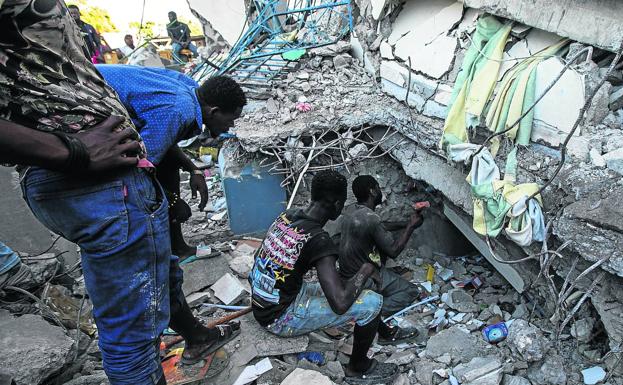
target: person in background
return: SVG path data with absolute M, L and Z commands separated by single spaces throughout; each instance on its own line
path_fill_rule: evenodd
M 74 5 L 70 5 L 67 7 L 72 17 L 80 29 L 80 30 L 85 42 L 87 50 L 88 50 L 87 55 L 91 59 L 92 63 L 96 63 L 100 62 L 101 51 L 102 49 L 101 40 L 98 33 L 95 28 L 91 25 L 81 20 L 81 16 L 80 11 L 78 6 Z
M 126 34 L 124 38 L 125 45 L 119 48 L 119 49 L 125 58 L 129 59 L 131 54 L 136 50 L 133 39 L 133 36 L 129 34 Z
M 183 63 L 180 57 L 180 51 L 183 49 L 187 49 L 191 51 L 196 58 L 198 55 L 197 47 L 191 42 L 191 34 L 188 25 L 177 20 L 177 16 L 175 12 L 172 11 L 167 14 L 170 22 L 167 26 L 167 32 L 172 42 L 172 50 L 173 58 L 179 63 Z

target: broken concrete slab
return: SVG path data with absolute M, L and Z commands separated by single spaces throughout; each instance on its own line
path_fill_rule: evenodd
M 64 385 L 109 385 L 108 378 L 103 370 L 92 374 L 78 377 L 70 381 L 63 384 Z
M 563 38 L 554 33 L 548 32 L 541 29 L 533 28 L 527 35 L 525 39 L 529 50 L 532 56 L 536 54 L 544 49 L 557 43 Z
M 565 133 L 569 133 L 579 115 L 580 110 L 584 104 L 584 77 L 574 70 L 567 70 L 540 102 L 534 107 L 534 120 L 554 129 Z M 564 66 L 559 58 L 554 57 L 541 62 L 537 67 L 536 78 L 535 97 L 540 96 L 549 85 L 558 75 Z M 562 105 L 566 106 L 564 109 L 558 108 Z M 576 131 L 576 135 L 580 134 Z
M 564 216 L 571 218 L 578 219 L 599 227 L 612 230 L 619 232 L 623 232 L 623 221 L 620 220 L 623 218 L 623 208 L 620 203 L 623 198 L 623 191 L 615 191 L 602 199 L 597 197 L 589 199 L 583 199 L 570 204 L 564 210 Z
M 383 41 L 380 45 L 380 53 L 381 57 L 385 59 L 389 59 L 393 60 L 394 58 L 393 50 L 390 44 L 385 41 Z
M 37 385 L 42 383 L 49 377 L 59 372 L 71 360 L 75 341 L 66 335 L 62 328 L 49 324 L 40 316 L 27 314 L 20 317 L 1 317 L 0 322 L 0 339 L 3 349 L 0 359 L 0 368 L 12 377 L 18 385 Z
M 265 330 L 262 326 L 257 323 L 252 314 L 248 314 L 240 318 L 241 322 L 241 334 L 234 340 L 234 344 L 238 344 L 244 347 L 254 347 L 254 354 L 258 357 L 265 357 L 298 353 L 306 351 L 309 343 L 309 339 L 306 335 L 297 337 L 281 338 L 274 335 Z M 248 361 L 242 365 L 247 365 Z
M 371 0 L 372 13 L 372 17 L 377 21 L 380 17 L 385 7 L 386 1 L 387 0 Z
M 415 354 L 409 351 L 403 351 L 401 352 L 397 352 L 391 355 L 385 362 L 388 363 L 393 363 L 397 365 L 406 365 L 410 363 L 415 360 L 416 356 Z
M 515 376 L 506 374 L 503 381 L 503 385 L 531 385 L 530 381 L 527 379 L 523 377 L 519 376 Z
M 211 294 L 208 292 L 196 292 L 186 296 L 187 303 L 188 303 L 190 307 L 195 307 L 201 304 L 206 302 L 207 300 L 211 298 Z
M 542 363 L 534 363 L 528 370 L 528 379 L 535 385 L 567 385 L 567 376 L 565 370 L 563 358 L 558 355 L 551 355 L 546 357 L 545 361 Z
M 440 357 L 445 354 L 449 354 L 452 358 L 454 362 L 468 362 L 475 357 L 484 356 L 490 351 L 491 346 L 487 344 L 480 338 L 467 332 L 458 326 L 453 326 L 448 329 L 442 331 L 429 339 L 424 353 L 425 357 L 432 358 Z
M 238 279 L 231 274 L 227 273 L 215 283 L 210 287 L 214 292 L 215 297 L 217 298 L 226 305 L 234 304 L 241 300 L 247 293 L 246 287 L 242 285 Z
M 392 31 L 388 39 L 389 44 L 394 45 L 400 38 L 414 29 L 414 26 L 419 26 L 425 23 L 433 15 L 435 15 L 445 8 L 456 2 L 453 0 L 432 1 L 428 0 L 429 1 L 410 1 L 405 4 L 392 26 Z
M 216 257 L 208 259 L 200 259 L 180 266 L 184 273 L 184 281 L 182 287 L 185 294 L 188 295 L 210 286 L 226 274 L 231 272 L 228 266 L 228 263 L 224 255 L 220 255 Z
M 275 358 L 270 358 L 271 366 L 272 364 L 273 369 L 261 375 L 257 380 L 257 384 L 272 385 L 277 385 L 281 384 L 284 379 L 291 373 L 296 369 L 295 366 L 287 363 Z
M 478 312 L 480 309 L 479 305 L 475 304 L 472 296 L 464 290 L 460 289 L 454 289 L 442 295 L 442 299 L 450 308 L 458 311 L 463 313 Z
M 609 106 L 610 110 L 615 111 L 619 110 L 619 109 L 623 108 L 623 87 L 618 87 L 620 88 L 616 89 L 610 94 L 609 99 Z
M 623 175 L 623 148 L 619 148 L 619 149 L 609 152 L 603 155 L 603 159 L 604 159 L 608 168 L 618 173 Z
M 530 324 L 524 320 L 520 319 L 514 321 L 509 328 L 509 333 L 506 341 L 513 354 L 527 362 L 531 362 L 540 361 L 544 356 L 548 349 L 547 341 L 539 329 L 535 326 Z
M 589 151 L 589 157 L 592 164 L 597 167 L 602 168 L 606 167 L 606 162 L 602 155 L 597 149 L 593 148 Z
M 316 371 L 297 368 L 285 378 L 281 385 L 300 385 L 304 384 L 325 385 L 335 385 L 328 377 Z
M 488 356 L 486 357 L 477 357 L 465 364 L 461 364 L 454 368 L 453 371 L 454 376 L 464 385 L 499 385 L 502 379 L 503 373 L 502 361 L 496 356 Z

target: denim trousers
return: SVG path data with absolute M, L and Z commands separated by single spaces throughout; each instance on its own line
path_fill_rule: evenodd
M 16 253 L 10 248 L 4 244 L 5 243 L 0 242 L 0 274 L 4 274 L 14 267 L 20 262 L 20 258 L 17 253 Z
M 131 169 L 109 177 L 78 178 L 65 174 L 32 167 L 23 178 L 22 187 L 24 198 L 35 216 L 50 230 L 79 245 L 86 288 L 93 305 L 105 371 L 112 385 L 154 385 L 163 374 L 160 362 L 158 341 L 161 334 L 169 324 L 170 300 L 180 300 L 184 297 L 181 288 L 182 276 L 177 257 L 171 254 L 167 208 L 168 204 L 160 186 L 153 176 L 143 169 Z
M 280 317 L 265 328 L 271 333 L 283 337 L 291 337 L 303 335 L 318 330 L 346 325 L 350 322 L 354 322 L 361 326 L 368 324 L 376 318 L 381 310 L 383 302 L 382 296 L 370 290 L 363 290 L 353 304 L 346 313 L 339 315 L 333 312 L 318 282 L 304 282 L 300 292 L 296 298 Z
M 172 55 L 175 60 L 179 62 L 183 62 L 182 61 L 179 55 L 180 55 L 180 51 L 182 50 L 182 45 L 178 43 L 173 43 L 172 46 Z M 199 56 L 197 48 L 193 43 L 189 43 L 187 47 L 186 48 L 192 52 L 195 58 Z

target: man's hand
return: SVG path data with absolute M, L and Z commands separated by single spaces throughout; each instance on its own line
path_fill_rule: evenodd
M 119 131 L 115 130 L 125 119 L 120 116 L 111 116 L 87 131 L 69 135 L 78 139 L 85 145 L 90 156 L 90 163 L 87 172 L 102 172 L 122 168 L 135 166 L 138 162 L 138 156 L 142 151 L 140 143 L 138 141 L 138 133 L 129 127 Z
M 169 212 L 170 218 L 172 223 L 181 223 L 187 221 L 191 217 L 192 213 L 190 207 L 185 201 L 178 197 L 173 206 L 169 208 Z
M 200 211 L 203 211 L 208 201 L 208 188 L 205 179 L 204 173 L 200 174 L 191 173 L 190 181 L 191 195 L 192 199 L 195 199 L 197 196 L 197 192 L 199 192 L 200 198 L 200 202 L 198 207 Z

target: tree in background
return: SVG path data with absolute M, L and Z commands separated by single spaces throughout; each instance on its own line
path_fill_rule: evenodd
M 157 26 L 155 22 L 149 21 L 143 22 L 142 27 L 140 22 L 135 21 L 128 24 L 129 29 L 132 30 L 135 37 L 139 36 L 143 39 L 150 39 L 156 37 L 157 31 Z
M 113 23 L 107 10 L 96 6 L 90 6 L 87 4 L 87 0 L 77 0 L 66 3 L 69 5 L 75 5 L 79 7 L 81 15 L 81 20 L 93 26 L 99 33 L 114 32 L 118 31 L 114 23 Z
M 178 16 L 178 20 L 188 25 L 191 33 L 191 36 L 203 35 L 203 30 L 201 26 L 196 20 L 184 18 L 185 17 Z

